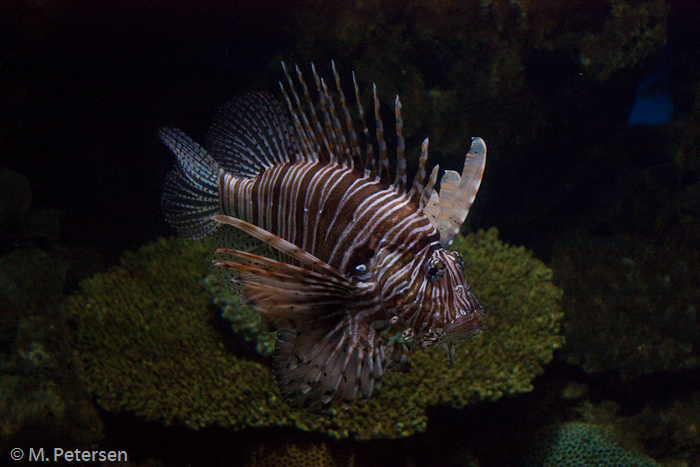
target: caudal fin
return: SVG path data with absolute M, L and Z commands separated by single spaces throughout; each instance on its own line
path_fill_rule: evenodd
M 165 181 L 161 200 L 165 217 L 168 223 L 174 227 L 182 237 L 193 239 L 201 238 L 211 234 L 217 229 L 219 224 L 212 217 L 220 213 L 220 204 L 218 192 L 218 181 L 220 170 L 218 163 L 211 157 L 205 149 L 178 129 L 170 127 L 159 130 L 159 137 L 177 157 L 177 164 L 168 175 Z

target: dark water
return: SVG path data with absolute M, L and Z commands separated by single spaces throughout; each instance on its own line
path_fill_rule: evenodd
M 71 334 L 55 305 L 85 277 L 117 262 L 121 252 L 174 233 L 160 213 L 159 189 L 174 160 L 155 135 L 161 126 L 174 124 L 201 142 L 217 106 L 233 96 L 253 89 L 278 93 L 279 61 L 326 64 L 334 58 L 345 75 L 355 69 L 365 87 L 375 79 L 386 103 L 400 91 L 412 148 L 428 134 L 444 167 L 461 156 L 470 135 L 483 136 L 490 148 L 484 183 L 468 222 L 469 231 L 496 226 L 503 241 L 526 246 L 554 269 L 556 280 L 567 292 L 577 278 L 556 276 L 558 269 L 580 239 L 595 240 L 621 258 L 633 254 L 607 241 L 622 238 L 650 246 L 634 261 L 645 281 L 629 292 L 633 306 L 613 309 L 634 321 L 622 331 L 635 333 L 634 319 L 648 327 L 662 322 L 663 332 L 647 344 L 664 349 L 665 339 L 697 346 L 700 328 L 694 312 L 700 305 L 695 262 L 683 276 L 676 261 L 700 248 L 700 10 L 691 2 L 625 2 L 631 21 L 647 32 L 664 23 L 657 35 L 632 35 L 622 25 L 610 26 L 611 6 L 605 1 L 572 2 L 566 11 L 515 6 L 507 1 L 400 5 L 390 2 L 346 2 L 333 7 L 315 2 L 101 2 L 5 1 L 0 12 L 0 169 L 23 175 L 3 175 L 0 254 L 31 253 L 3 264 L 10 283 L 27 291 L 5 290 L 2 300 L 2 407 L 17 424 L 3 428 L 2 460 L 20 438 L 24 446 L 92 446 L 129 452 L 131 462 L 143 466 L 148 458 L 166 465 L 237 465 L 236 454 L 257 436 L 288 436 L 287 431 L 233 434 L 219 428 L 194 432 L 102 411 L 78 385 L 65 392 L 82 401 L 68 410 L 38 410 L 35 418 L 16 416 L 26 401 L 17 399 L 24 376 L 33 388 L 72 370 L 67 347 L 45 348 L 50 355 L 63 355 L 49 375 L 19 366 L 17 352 L 40 340 Z M 536 379 L 532 393 L 459 411 L 443 408 L 432 409 L 428 431 L 409 440 L 346 444 L 359 465 L 467 465 L 517 465 L 531 440 L 525 435 L 556 420 L 579 420 L 586 406 L 591 420 L 624 429 L 635 421 L 648 432 L 629 430 L 630 442 L 667 465 L 699 465 L 700 449 L 688 420 L 698 417 L 699 356 L 694 348 L 683 358 L 659 352 L 647 368 L 629 370 L 629 359 L 598 359 L 596 369 L 583 369 L 586 354 L 600 352 L 603 344 L 574 333 L 544 374 Z M 34 277 L 32 262 L 56 261 L 56 277 Z M 673 283 L 661 305 L 645 308 L 666 277 Z M 572 382 L 587 388 L 584 395 L 565 400 L 560 393 Z M 589 306 L 564 299 L 566 314 Z M 629 13 L 643 4 L 661 16 Z M 474 32 L 450 29 L 461 23 L 474 25 Z M 648 322 L 633 313 L 666 315 Z M 69 417 L 79 419 L 46 422 L 42 417 Z M 102 434 L 85 434 L 102 423 Z M 629 34 L 632 45 L 615 40 Z

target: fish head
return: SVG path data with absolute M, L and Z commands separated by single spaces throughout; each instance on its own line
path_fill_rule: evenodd
M 457 252 L 438 248 L 429 255 L 423 266 L 424 272 L 425 294 L 422 305 L 425 311 L 426 320 L 422 337 L 422 345 L 427 347 L 439 344 L 446 344 L 465 340 L 478 334 L 482 331 L 483 325 L 484 309 L 470 289 L 469 285 L 465 281 L 462 255 Z

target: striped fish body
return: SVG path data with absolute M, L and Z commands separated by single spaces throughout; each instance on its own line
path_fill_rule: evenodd
M 254 179 L 242 179 L 224 172 L 220 182 L 222 209 L 225 214 L 247 221 L 291 242 L 320 259 L 347 276 L 359 275 L 358 266 L 367 268 L 381 245 L 398 245 L 408 253 L 417 254 L 424 246 L 439 240 L 437 233 L 428 220 L 407 198 L 381 186 L 377 179 L 336 163 L 303 163 L 287 163 L 267 169 Z M 404 242 L 406 235 L 416 237 L 412 243 Z M 394 232 L 398 238 L 387 238 L 388 232 Z
M 374 97 L 379 158 L 374 158 L 374 149 L 368 142 L 366 151 L 361 151 L 338 77 L 333 69 L 346 126 L 342 125 L 325 82 L 313 71 L 319 98 L 315 108 L 301 73 L 296 70 L 306 99 L 300 99 L 291 78 L 287 75 L 292 98 L 282 87 L 291 115 L 291 122 L 271 95 L 256 93 L 237 98 L 220 110 L 210 130 L 206 150 L 177 129 L 165 128 L 159 134 L 179 160 L 166 181 L 163 202 L 166 218 L 185 237 L 196 238 L 214 233 L 224 223 L 268 246 L 279 255 L 275 260 L 229 244 L 217 250 L 217 264 L 242 286 L 245 297 L 278 331 L 273 367 L 281 392 L 291 406 L 323 410 L 340 402 L 351 403 L 360 392 L 365 400 L 378 387 L 390 361 L 405 362 L 412 347 L 443 344 L 453 358 L 453 343 L 482 331 L 483 309 L 465 283 L 460 255 L 446 250 L 466 217 L 482 178 L 486 150 L 482 140 L 475 138 L 461 174 L 449 171 L 443 176 L 441 194 L 436 193 L 437 168 L 426 178 L 427 139 L 423 144 L 419 169 L 410 192 L 404 189 L 406 179 L 400 101 L 396 99 L 398 153 L 396 178 L 391 184 L 376 91 Z M 365 137 L 369 133 L 358 96 L 358 109 Z

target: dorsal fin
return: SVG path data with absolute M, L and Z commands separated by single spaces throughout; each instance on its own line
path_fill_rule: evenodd
M 434 188 L 437 182 L 437 177 L 439 170 L 439 165 L 436 164 L 433 168 L 430 175 L 427 183 L 423 189 L 421 197 L 420 206 L 426 210 L 426 216 L 427 214 L 427 204 L 429 199 L 433 197 L 433 195 L 437 196 L 437 193 Z
M 414 179 L 412 187 L 408 194 L 409 199 L 416 205 L 422 208 L 424 204 L 421 201 L 426 175 L 426 167 L 427 163 L 429 139 L 425 138 L 421 146 L 421 155 L 419 161 L 419 167 Z
M 271 94 L 256 92 L 236 97 L 221 107 L 215 116 L 207 138 L 208 153 L 227 171 L 235 175 L 245 177 L 253 177 L 263 169 L 287 161 L 299 152 L 299 144 L 287 116 Z
M 486 155 L 486 146 L 482 138 L 474 137 L 469 152 L 466 156 L 461 176 L 457 171 L 446 171 L 441 180 L 440 195 L 433 191 L 423 211 L 440 235 L 440 242 L 443 248 L 448 248 L 459 231 L 468 214 L 480 186 L 484 171 Z
M 358 113 L 366 143 L 364 158 L 357 136 L 334 62 L 332 62 L 333 72 L 340 103 L 338 107 L 325 80 L 318 73 L 316 68 L 312 63 L 312 72 L 317 92 L 317 101 L 313 100 L 300 69 L 295 65 L 297 80 L 293 79 L 286 66 L 282 64 L 286 79 L 287 85 L 279 84 L 290 111 L 300 148 L 306 153 L 304 161 L 338 162 L 348 167 L 364 171 L 366 176 L 378 178 L 388 188 L 392 182 L 380 106 L 376 86 L 373 86 L 373 99 L 378 157 L 375 161 L 375 149 L 367 127 L 359 90 L 354 73 L 352 74 Z M 402 134 L 401 103 L 397 101 L 397 136 L 401 147 L 397 148 L 400 168 L 393 185 L 397 192 L 405 190 L 406 171 L 404 142 Z
M 379 154 L 378 167 L 378 175 L 383 185 L 388 186 L 391 182 L 391 176 L 389 168 L 389 162 L 387 154 L 387 149 L 386 142 L 384 138 L 384 132 L 380 109 L 380 103 L 377 94 L 377 89 L 375 84 L 373 84 L 373 95 L 376 130 L 376 134 L 378 145 Z
M 358 110 L 363 129 L 363 133 L 366 143 L 365 166 L 365 176 L 375 176 L 377 170 L 373 147 L 370 140 L 369 131 L 366 123 L 364 109 L 361 103 L 361 99 L 359 89 L 354 72 L 352 74 L 355 93 Z
M 304 160 L 310 162 L 318 160 L 318 155 L 321 146 L 304 111 L 292 79 L 287 70 L 286 65 L 282 61 L 282 66 L 294 99 L 294 105 L 292 102 L 284 86 L 280 81 L 279 86 L 288 105 L 289 110 L 292 115 L 294 126 L 302 143 Z
M 448 172 L 443 179 L 444 202 L 440 203 L 438 193 L 433 194 L 439 168 L 435 166 L 427 182 L 425 178 L 428 153 L 428 138 L 423 142 L 419 164 L 419 169 L 410 192 L 406 194 L 407 168 L 403 130 L 402 105 L 399 96 L 395 97 L 396 153 L 396 172 L 393 181 L 389 162 L 379 99 L 376 84 L 372 89 L 375 124 L 375 133 L 378 154 L 375 161 L 374 148 L 366 122 L 357 81 L 353 72 L 353 81 L 358 113 L 366 143 L 364 160 L 335 64 L 331 62 L 343 119 L 339 117 L 335 101 L 325 81 L 318 73 L 315 65 L 311 65 L 312 72 L 317 93 L 317 102 L 314 103 L 300 68 L 295 65 L 297 80 L 302 92 L 297 92 L 297 87 L 285 64 L 281 63 L 287 80 L 287 87 L 279 83 L 292 116 L 292 122 L 297 134 L 298 146 L 303 155 L 297 157 L 307 161 L 335 162 L 364 171 L 365 176 L 378 178 L 382 185 L 393 188 L 396 193 L 407 195 L 420 208 L 426 209 L 445 242 L 449 244 L 464 220 L 462 214 L 467 213 L 478 188 L 478 183 L 475 179 L 483 170 L 483 160 L 475 160 L 477 151 L 469 156 L 463 172 L 469 175 L 464 179 L 456 172 Z M 481 143 L 485 152 L 483 141 L 477 138 Z
M 364 168 L 364 163 L 361 158 L 361 151 L 357 136 L 347 104 L 344 93 L 341 86 L 340 77 L 336 69 L 335 62 L 331 61 L 335 81 L 337 90 L 338 91 L 346 127 L 348 128 L 348 138 L 349 148 L 351 152 L 352 160 L 352 167 L 356 167 L 360 169 Z M 353 76 L 353 83 L 354 81 L 354 74 Z
M 403 121 L 401 113 L 401 103 L 398 95 L 396 95 L 395 102 L 396 133 L 397 143 L 396 176 L 394 182 L 394 188 L 397 193 L 404 193 L 407 179 L 407 173 L 405 153 L 405 141 L 403 135 Z

